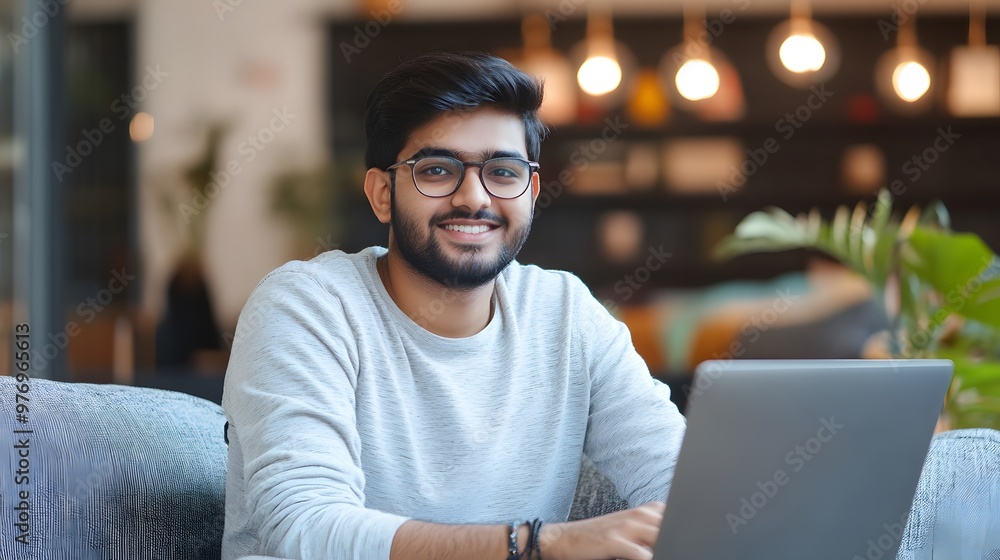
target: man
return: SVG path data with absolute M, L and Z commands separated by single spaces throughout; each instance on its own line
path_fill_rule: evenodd
M 632 346 L 627 328 L 608 314 L 575 276 L 513 261 L 528 236 L 539 186 L 537 161 L 544 128 L 536 116 L 542 100 L 542 86 L 501 59 L 482 54 L 433 54 L 416 58 L 387 75 L 369 97 L 365 119 L 367 137 L 365 193 L 377 218 L 389 226 L 388 250 L 374 246 L 353 255 L 334 250 L 307 262 L 290 262 L 263 278 L 240 315 L 222 403 L 228 420 L 229 462 L 223 559 L 258 554 L 295 558 L 424 559 L 498 559 L 530 547 L 528 519 L 540 518 L 539 545 L 544 559 L 650 559 L 685 425 L 664 385 L 654 380 Z M 588 520 L 566 523 L 584 453 L 614 484 L 633 509 Z

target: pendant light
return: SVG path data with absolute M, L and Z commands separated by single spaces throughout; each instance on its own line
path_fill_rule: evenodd
M 880 57 L 876 65 L 876 83 L 878 91 L 889 106 L 901 112 L 913 112 L 925 110 L 931 105 L 933 96 L 931 91 L 934 62 L 930 54 L 918 46 L 916 35 L 916 14 L 912 14 L 908 19 L 900 23 L 896 48 L 889 50 Z
M 690 1 L 684 4 L 683 43 L 665 54 L 660 67 L 671 83 L 674 90 L 683 99 L 689 101 L 701 101 L 712 97 L 718 92 L 721 81 L 719 72 L 712 60 L 712 49 L 707 45 L 700 44 L 697 39 L 699 30 L 703 28 L 705 19 L 704 6 Z
M 584 99 L 589 105 L 605 107 L 616 104 L 622 100 L 628 88 L 623 86 L 631 79 L 634 66 L 634 59 L 626 47 L 615 40 L 610 4 L 592 0 L 588 10 L 586 39 L 572 48 L 570 52 L 570 59 L 578 63 L 576 77 L 580 90 L 585 94 Z
M 974 0 L 970 5 L 969 46 L 960 46 L 953 48 L 950 59 L 949 83 L 947 100 L 949 111 L 956 116 L 967 117 L 984 117 L 1000 115 L 1000 46 L 986 44 L 985 4 L 980 0 Z
M 703 120 L 716 122 L 737 121 L 744 115 L 745 109 L 744 95 L 738 72 L 721 51 L 711 46 L 706 39 L 705 9 L 703 3 L 691 1 L 685 4 L 683 14 L 684 22 L 682 43 L 666 52 L 660 61 L 660 76 L 665 89 L 669 91 L 676 107 L 693 113 Z
M 593 7 L 588 14 L 587 24 L 586 51 L 586 58 L 579 68 L 577 74 L 577 80 L 581 89 L 586 93 L 593 96 L 601 96 L 611 93 L 620 86 L 623 78 L 623 70 L 617 55 L 613 32 L 613 28 L 610 10 L 605 10 L 600 7 Z
M 766 56 L 773 73 L 786 84 L 796 87 L 804 87 L 827 80 L 835 73 L 839 66 L 839 46 L 833 35 L 826 27 L 812 19 L 809 0 L 791 0 L 790 18 L 777 26 L 771 33 L 768 39 Z
M 522 22 L 523 50 L 516 64 L 521 70 L 542 80 L 544 84 L 544 98 L 539 114 L 540 118 L 547 123 L 556 125 L 572 122 L 576 115 L 577 105 L 577 93 L 572 65 L 566 57 L 551 47 L 551 27 L 545 17 L 539 14 L 526 15 Z

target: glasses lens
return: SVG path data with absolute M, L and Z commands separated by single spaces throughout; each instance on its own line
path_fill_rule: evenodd
M 454 159 L 445 157 L 429 157 L 418 160 L 413 167 L 413 172 L 417 188 L 425 194 L 431 196 L 437 196 L 450 194 L 461 176 L 461 163 Z
M 531 171 L 529 165 L 521 160 L 510 158 L 495 158 L 487 161 L 483 167 L 482 176 L 488 190 L 498 197 L 516 197 L 524 191 L 530 179 Z

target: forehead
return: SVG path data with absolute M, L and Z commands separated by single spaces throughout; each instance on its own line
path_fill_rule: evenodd
M 525 131 L 522 119 L 514 114 L 487 107 L 469 111 L 443 113 L 413 131 L 400 153 L 400 157 L 408 157 L 428 146 L 440 147 L 464 154 L 481 154 L 500 151 L 517 153 L 526 158 Z

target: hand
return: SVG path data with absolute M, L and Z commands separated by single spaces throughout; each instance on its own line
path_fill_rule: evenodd
M 625 560 L 652 560 L 653 550 L 662 522 L 665 504 L 657 501 L 626 510 L 594 518 L 556 524 L 544 524 L 539 538 L 543 557 L 547 560 L 605 560 L 619 558 Z

